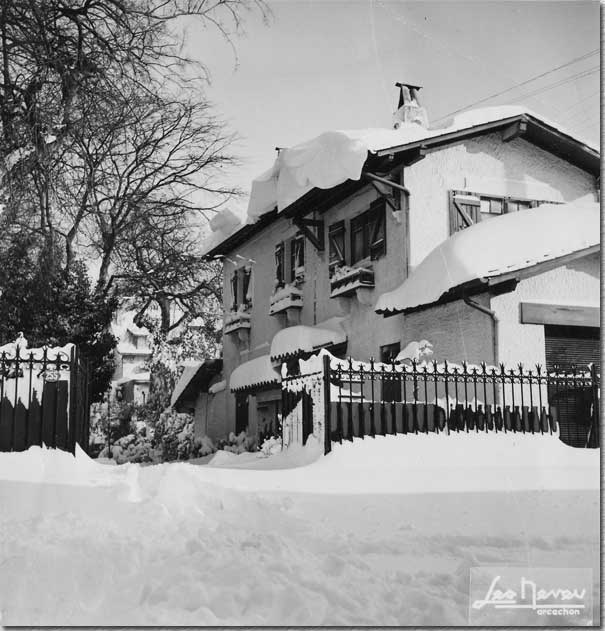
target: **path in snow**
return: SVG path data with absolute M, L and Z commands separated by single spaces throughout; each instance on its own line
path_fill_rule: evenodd
M 413 467 L 371 464 L 378 440 L 335 449 L 334 456 L 295 470 L 249 471 L 176 464 L 149 467 L 101 465 L 68 455 L 31 450 L 26 454 L 0 454 L 0 556 L 0 608 L 4 625 L 414 625 L 463 625 L 467 624 L 469 567 L 476 565 L 533 565 L 560 567 L 592 567 L 598 576 L 599 542 L 598 464 L 596 469 L 597 487 L 583 490 L 506 491 L 508 481 L 500 491 L 407 493 L 405 487 L 419 489 Z M 267 490 L 270 478 L 274 487 L 291 485 L 296 470 L 297 486 L 330 485 L 330 461 L 349 472 L 354 469 L 350 449 L 373 470 L 376 484 L 396 474 L 393 486 L 400 491 L 381 494 L 338 490 L 342 480 L 328 493 Z M 15 480 L 30 475 L 35 462 L 49 484 Z M 399 438 L 385 439 L 380 451 L 388 454 Z M 475 480 L 483 474 L 480 468 L 467 468 Z M 16 458 L 30 465 L 21 473 Z

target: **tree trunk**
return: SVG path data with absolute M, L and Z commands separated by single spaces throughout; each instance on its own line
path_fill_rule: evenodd
M 160 306 L 161 316 L 161 329 L 162 333 L 168 333 L 170 329 L 171 320 L 170 311 L 170 299 L 163 297 L 157 300 Z

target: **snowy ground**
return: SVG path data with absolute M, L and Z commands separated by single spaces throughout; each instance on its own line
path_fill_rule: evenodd
M 208 465 L 175 464 L 141 467 L 135 465 L 113 466 L 36 448 L 21 454 L 0 454 L 0 607 L 3 625 L 468 625 L 469 567 L 480 565 L 591 567 L 599 574 L 599 452 L 566 448 L 554 437 L 507 435 L 413 436 L 383 437 L 335 447 L 332 454 L 316 461 L 318 448 L 262 459 L 249 454 L 235 456 L 219 452 Z

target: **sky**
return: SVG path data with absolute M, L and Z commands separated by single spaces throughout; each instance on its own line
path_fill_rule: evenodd
M 327 130 L 390 126 L 398 95 L 394 82 L 399 81 L 423 86 L 420 94 L 431 123 L 440 121 L 445 115 L 581 57 L 586 58 L 477 106 L 521 103 L 599 146 L 599 3 L 580 0 L 572 2 L 437 1 L 333 0 L 268 0 L 272 15 L 266 24 L 256 13 L 244 17 L 245 34 L 233 40 L 237 56 L 217 31 L 191 23 L 186 30 L 186 52 L 206 65 L 211 77 L 206 96 L 214 103 L 215 111 L 240 138 L 232 147 L 241 164 L 226 175 L 229 183 L 249 192 L 251 180 L 271 166 L 276 156 L 275 147 L 287 147 L 309 139 Z

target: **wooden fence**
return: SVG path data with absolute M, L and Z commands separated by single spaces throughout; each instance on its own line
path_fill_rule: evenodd
M 80 445 L 84 451 L 88 451 L 89 426 L 88 370 L 86 361 L 80 357 L 75 346 L 68 350 L 50 349 L 37 349 L 22 352 L 18 347 L 14 355 L 8 356 L 6 352 L 0 353 L 0 451 L 22 451 L 33 445 L 44 445 L 74 453 L 76 444 Z

